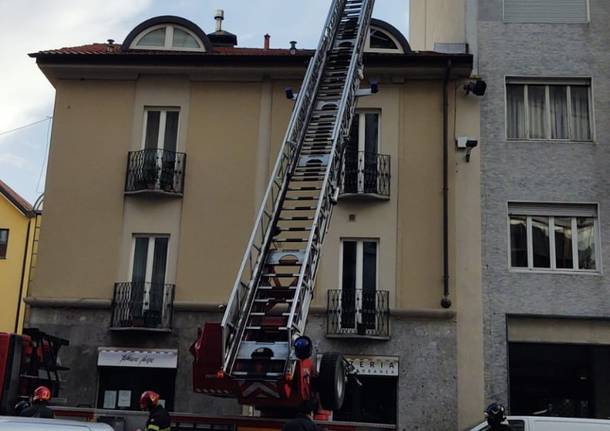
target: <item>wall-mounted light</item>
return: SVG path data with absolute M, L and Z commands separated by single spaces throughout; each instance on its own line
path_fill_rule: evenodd
M 487 87 L 487 83 L 481 79 L 477 79 L 467 83 L 464 87 L 464 89 L 467 95 L 471 93 L 475 95 L 480 97 L 484 95 L 486 91 Z

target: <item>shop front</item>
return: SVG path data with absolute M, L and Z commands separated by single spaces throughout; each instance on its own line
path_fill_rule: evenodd
M 160 394 L 161 398 L 160 402 L 171 411 L 174 407 L 174 397 L 176 373 L 178 361 L 178 350 L 141 349 L 129 350 L 124 348 L 100 347 L 98 351 L 98 358 L 97 362 L 99 379 L 96 408 L 123 410 L 138 410 L 140 393 L 147 390 L 152 390 Z

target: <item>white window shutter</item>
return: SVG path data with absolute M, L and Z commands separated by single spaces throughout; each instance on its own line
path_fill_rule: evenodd
M 504 0 L 504 22 L 515 23 L 585 23 L 589 21 L 588 6 L 588 0 Z

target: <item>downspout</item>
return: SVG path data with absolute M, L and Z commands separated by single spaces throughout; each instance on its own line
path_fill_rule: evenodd
M 33 219 L 36 223 L 36 215 L 37 214 L 33 213 L 33 217 L 31 216 L 28 221 L 28 225 L 26 233 L 26 237 L 24 254 L 23 258 L 21 275 L 19 291 L 18 298 L 17 310 L 15 322 L 15 328 L 14 333 L 19 333 L 19 325 L 21 308 L 23 300 L 22 295 L 23 295 L 23 291 L 25 276 L 26 264 L 28 257 L 29 244 L 30 236 L 30 230 Z
M 448 87 L 452 64 L 450 58 L 447 63 L 443 85 L 443 296 L 441 300 L 441 306 L 446 309 L 451 307 L 452 303 L 449 297 L 449 257 L 448 234 Z

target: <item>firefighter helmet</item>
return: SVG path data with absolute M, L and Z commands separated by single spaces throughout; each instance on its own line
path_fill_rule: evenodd
M 506 414 L 504 406 L 498 403 L 494 402 L 487 407 L 485 411 L 485 415 L 487 419 L 489 425 L 498 425 L 506 420 Z
M 140 399 L 140 408 L 143 410 L 147 410 L 157 406 L 160 398 L 159 394 L 151 390 L 147 390 L 141 394 Z
M 39 386 L 34 390 L 33 397 L 33 401 L 47 401 L 51 399 L 51 391 L 48 387 L 44 386 Z

